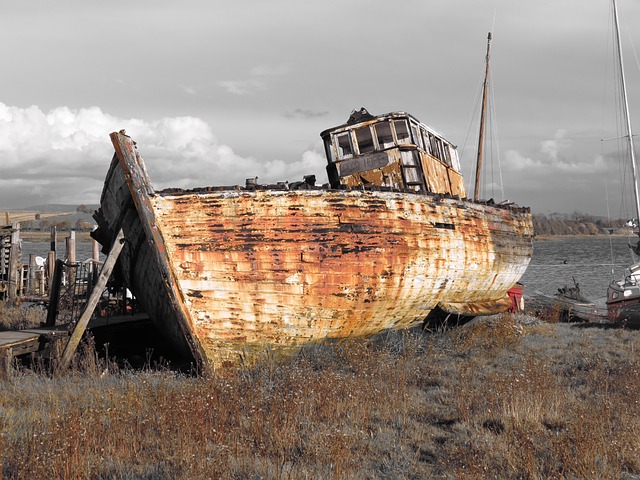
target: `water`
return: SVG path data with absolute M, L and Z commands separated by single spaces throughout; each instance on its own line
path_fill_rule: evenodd
M 534 253 L 530 264 L 521 280 L 525 285 L 525 292 L 530 294 L 537 291 L 547 294 L 555 294 L 558 288 L 574 285 L 574 280 L 579 283 L 581 292 L 586 298 L 595 300 L 606 296 L 607 287 L 612 278 L 622 278 L 625 269 L 632 262 L 631 251 L 627 244 L 637 242 L 637 238 L 602 236 L 592 237 L 560 237 L 550 240 L 534 240 Z M 612 277 L 612 268 L 615 273 Z
M 624 269 L 632 262 L 631 253 L 628 243 L 638 241 L 634 238 L 605 236 L 595 236 L 593 237 L 560 237 L 549 240 L 534 240 L 534 252 L 530 265 L 521 280 L 525 285 L 525 292 L 530 294 L 537 291 L 547 294 L 555 294 L 558 288 L 566 286 L 573 286 L 573 278 L 579 283 L 583 295 L 591 300 L 605 297 L 607 287 L 612 278 L 612 268 L 615 272 L 615 278 L 621 278 L 624 274 Z M 49 242 L 31 242 L 23 241 L 23 259 L 28 259 L 28 254 L 35 254 L 46 258 L 50 246 Z M 83 261 L 92 257 L 92 242 L 76 242 L 77 261 Z M 63 259 L 65 251 L 63 242 L 58 242 L 57 258 Z M 105 260 L 102 253 L 101 260 Z
M 50 248 L 50 242 L 34 242 L 23 240 L 22 243 L 22 263 L 27 263 L 31 253 L 46 259 Z M 91 241 L 76 241 L 76 259 L 79 263 L 92 258 L 92 252 L 93 246 Z M 58 241 L 56 245 L 56 258 L 63 260 L 65 259 L 65 242 Z M 101 254 L 100 256 L 100 260 L 104 261 L 105 256 Z

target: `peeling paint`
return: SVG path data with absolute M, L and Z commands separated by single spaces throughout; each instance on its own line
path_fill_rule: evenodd
M 365 188 L 363 183 L 348 187 L 357 174 L 368 181 L 400 182 L 408 178 L 398 163 L 409 147 L 405 143 L 389 149 L 385 167 L 381 157 L 354 166 L 339 189 L 321 188 L 304 179 L 295 191 L 284 185 L 265 187 L 249 181 L 246 187 L 209 187 L 192 191 L 173 189 L 154 193 L 133 140 L 120 132 L 111 135 L 116 151 L 106 180 L 99 213 L 100 235 L 106 239 L 122 225 L 127 240 L 118 263 L 120 273 L 147 313 L 177 346 L 208 368 L 246 361 L 255 353 L 269 351 L 286 352 L 312 341 L 350 336 L 367 336 L 390 328 L 403 328 L 422 322 L 434 308 L 462 315 L 492 313 L 508 308 L 504 301 L 508 290 L 521 278 L 531 257 L 533 228 L 529 209 L 466 201 L 454 147 L 442 140 L 434 146 L 447 149 L 448 164 L 428 153 L 418 157 L 425 171 L 441 169 L 418 186 L 405 184 L 394 190 L 383 185 Z M 388 121 L 405 121 L 415 129 L 406 114 L 387 117 Z M 397 142 L 402 128 L 389 128 Z M 356 170 L 374 165 L 374 171 Z M 334 130 L 323 132 L 330 139 Z

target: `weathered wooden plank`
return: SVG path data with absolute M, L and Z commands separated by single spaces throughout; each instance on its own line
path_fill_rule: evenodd
M 12 371 L 13 352 L 11 348 L 7 348 L 0 351 L 0 379 L 6 379 L 10 378 Z
M 18 347 L 38 341 L 40 335 L 36 333 L 31 332 L 17 331 L 4 331 L 0 333 L 0 349 L 5 349 L 11 347 Z
M 121 229 L 117 235 L 113 245 L 100 273 L 98 280 L 88 300 L 84 310 L 74 329 L 64 350 L 61 360 L 61 365 L 63 368 L 68 366 L 73 355 L 82 337 L 95 308 L 97 305 L 122 249 L 124 242 L 124 235 Z

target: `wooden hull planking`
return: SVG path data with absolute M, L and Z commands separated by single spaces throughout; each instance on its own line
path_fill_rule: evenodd
M 502 208 L 448 197 L 389 192 L 325 190 L 198 191 L 178 194 L 153 193 L 132 141 L 122 134 L 111 134 L 116 150 L 101 202 L 101 227 L 114 231 L 122 224 L 127 242 L 120 261 L 123 278 L 151 318 L 182 349 L 210 367 L 238 362 L 252 352 L 288 351 L 306 343 L 331 338 L 367 336 L 388 329 L 403 328 L 424 320 L 435 306 L 456 314 L 471 315 L 504 312 L 506 293 L 523 275 L 532 253 L 532 223 L 528 209 Z

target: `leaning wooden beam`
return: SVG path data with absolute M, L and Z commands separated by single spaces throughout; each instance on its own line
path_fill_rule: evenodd
M 62 355 L 61 362 L 61 367 L 66 368 L 69 364 L 72 357 L 75 352 L 90 319 L 99 301 L 103 291 L 112 272 L 118 257 L 122 250 L 124 242 L 124 235 L 121 228 L 113 244 L 101 271 L 97 282 L 93 289 L 83 312 L 75 326 Z

